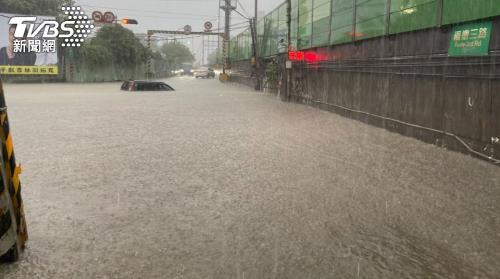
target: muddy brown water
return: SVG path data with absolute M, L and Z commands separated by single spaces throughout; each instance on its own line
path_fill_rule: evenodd
M 119 91 L 120 84 L 83 84 L 5 85 L 17 158 L 24 168 L 22 179 L 30 237 L 28 249 L 18 264 L 0 266 L 0 278 L 312 278 L 500 278 L 500 168 L 476 159 L 306 106 L 281 102 L 274 96 L 256 93 L 244 87 L 221 84 L 217 81 L 179 78 L 167 81 L 178 90 L 173 93 L 132 93 Z

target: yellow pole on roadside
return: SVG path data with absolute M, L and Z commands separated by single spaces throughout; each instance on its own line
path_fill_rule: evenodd
M 21 192 L 21 183 L 19 177 L 21 173 L 21 167 L 17 165 L 14 152 L 13 142 L 2 83 L 0 79 L 0 138 L 2 145 L 0 152 L 0 259 L 4 261 L 17 261 L 21 252 L 25 247 L 28 237 L 22 197 Z

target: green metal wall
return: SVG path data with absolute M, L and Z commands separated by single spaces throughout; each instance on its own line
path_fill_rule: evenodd
M 312 15 L 313 8 L 312 3 L 313 5 L 313 0 L 299 0 L 298 13 L 298 49 L 306 49 L 312 46 L 311 42 L 312 36 L 312 22 L 313 18 Z
M 313 15 L 312 38 L 312 46 L 322 46 L 329 45 L 330 41 L 330 26 L 331 0 L 313 0 Z
M 324 46 L 346 43 L 380 36 L 430 28 L 440 25 L 452 24 L 496 16 L 500 15 L 500 0 L 291 0 L 290 15 L 290 45 L 292 49 L 300 50 Z M 288 39 L 287 16 L 287 3 L 285 2 L 257 23 L 258 55 L 267 57 L 286 52 L 287 48 L 279 41 Z M 231 42 L 231 59 L 236 60 L 250 59 L 251 55 L 251 40 L 250 31 L 246 30 L 244 35 L 237 35 Z
M 296 49 L 298 48 L 298 1 L 300 0 L 291 0 L 291 5 L 290 14 L 291 12 L 290 18 L 291 22 L 290 23 L 290 44 L 291 48 L 295 50 Z
M 354 7 L 354 1 L 350 0 L 332 0 L 331 17 L 331 24 L 330 31 L 331 29 L 330 44 L 336 44 L 343 43 L 352 41 L 352 35 L 354 31 L 353 27 Z
M 365 39 L 383 35 L 385 34 L 386 9 L 387 0 L 358 0 L 356 4 L 356 16 L 355 35 L 355 39 Z
M 277 35 L 278 47 L 276 50 L 277 53 L 285 51 L 287 51 L 288 31 L 288 10 L 287 12 L 288 7 L 285 3 L 278 8 L 278 33 Z
M 286 3 L 284 3 L 264 18 L 257 22 L 257 28 L 258 46 L 257 51 L 259 56 L 270 56 L 285 52 L 287 51 L 288 27 L 287 7 Z M 233 60 L 241 60 L 250 59 L 252 56 L 252 41 L 250 28 L 232 38 L 230 42 L 230 58 Z M 279 44 L 282 40 L 283 44 Z M 295 0 L 296 3 L 299 0 Z M 295 39 L 297 33 L 295 33 Z
M 446 24 L 462 22 L 484 18 L 500 15 L 500 0 L 443 0 L 443 23 Z

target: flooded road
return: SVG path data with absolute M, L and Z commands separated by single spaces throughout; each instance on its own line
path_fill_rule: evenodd
M 257 93 L 243 87 L 223 85 L 216 81 L 178 78 L 167 81 L 178 90 L 173 93 L 141 93 L 119 92 L 119 84 L 89 84 L 6 85 L 6 89 L 16 154 L 23 167 L 22 180 L 30 240 L 28 249 L 18 264 L 0 266 L 0 278 L 301 278 L 500 278 L 500 168 L 470 157 L 449 151 L 310 107 L 280 102 L 276 97 Z

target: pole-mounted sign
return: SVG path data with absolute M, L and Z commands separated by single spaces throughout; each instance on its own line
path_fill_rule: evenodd
M 115 14 L 111 12 L 110 13 L 109 11 L 104 13 L 104 21 L 107 23 L 111 23 L 115 22 L 116 18 Z
M 184 34 L 186 35 L 190 35 L 192 31 L 192 27 L 190 25 L 186 25 L 185 27 L 184 25 Z
M 206 32 L 211 31 L 212 27 L 213 29 L 213 25 L 210 21 L 206 21 L 208 22 L 205 22 L 204 27 Z
M 97 23 L 102 22 L 104 17 L 102 13 L 98 11 L 94 11 L 92 14 L 92 19 Z
M 92 19 L 93 19 L 95 23 L 105 23 L 110 24 L 115 22 L 116 20 L 116 15 L 113 13 L 108 11 L 103 14 L 102 12 L 98 11 L 94 11 L 92 14 Z

